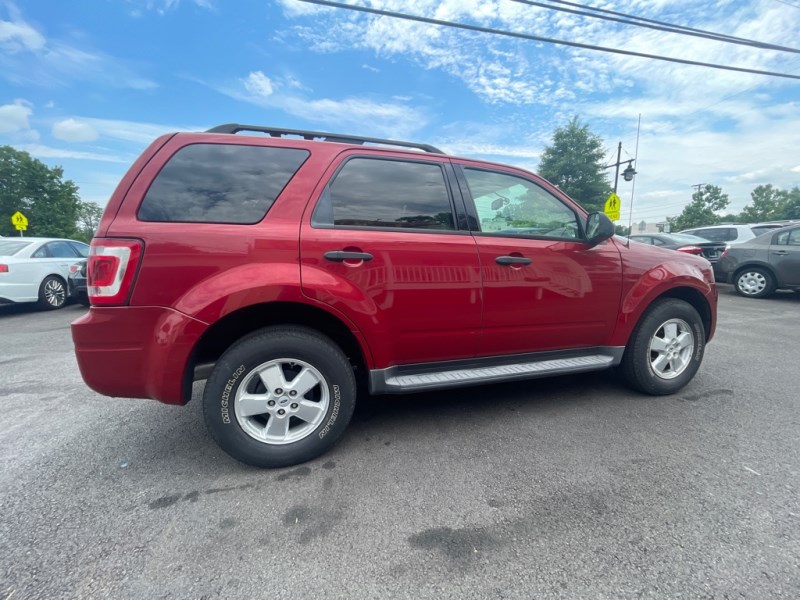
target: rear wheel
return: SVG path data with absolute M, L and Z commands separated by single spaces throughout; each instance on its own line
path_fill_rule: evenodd
M 39 308 L 46 310 L 50 310 L 62 308 L 65 305 L 67 297 L 67 290 L 65 281 L 57 276 L 52 275 L 45 278 L 40 286 L 38 304 Z
M 621 367 L 621 371 L 628 384 L 641 391 L 653 395 L 665 395 L 675 393 L 686 385 L 695 375 L 702 361 L 705 345 L 705 330 L 702 320 L 694 307 L 681 299 L 666 298 L 655 302 L 640 320 L 626 348 Z
M 242 339 L 225 352 L 216 365 L 206 384 L 203 400 L 205 420 L 214 439 L 228 454 L 245 463 L 261 467 L 284 467 L 304 462 L 317 457 L 329 449 L 343 433 L 353 413 L 356 397 L 356 385 L 351 365 L 340 349 L 328 338 L 312 330 L 300 327 L 274 327 L 261 330 Z
M 736 292 L 743 296 L 753 298 L 762 298 L 771 295 L 775 290 L 775 280 L 771 273 L 765 269 L 758 267 L 752 267 L 743 269 L 735 274 L 733 282 Z

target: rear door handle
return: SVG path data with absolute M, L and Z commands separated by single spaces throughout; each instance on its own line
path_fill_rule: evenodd
M 495 259 L 497 264 L 504 265 L 512 265 L 516 264 L 523 265 L 528 265 L 532 262 L 530 258 L 514 256 L 500 256 Z
M 330 251 L 323 254 L 325 259 L 336 262 L 341 262 L 347 260 L 356 260 L 369 261 L 373 259 L 373 255 L 369 253 L 363 252 L 337 251 Z

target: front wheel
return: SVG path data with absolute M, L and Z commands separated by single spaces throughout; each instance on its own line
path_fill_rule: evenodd
M 668 395 L 676 392 L 685 386 L 695 375 L 701 364 L 705 347 L 705 330 L 702 320 L 694 307 L 682 300 L 667 298 L 655 302 L 640 320 L 626 348 L 621 365 L 621 371 L 628 384 L 641 391 L 653 395 Z
M 338 346 L 328 338 L 304 327 L 272 327 L 255 332 L 236 343 L 221 356 L 206 384 L 203 400 L 205 421 L 214 439 L 228 454 L 247 464 L 269 468 L 290 466 L 316 458 L 329 449 L 343 433 L 353 413 L 356 399 L 355 379 L 351 365 Z

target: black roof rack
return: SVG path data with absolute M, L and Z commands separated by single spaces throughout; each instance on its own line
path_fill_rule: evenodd
M 441 150 L 431 145 L 404 141 L 339 134 L 311 131 L 283 129 L 270 127 L 248 125 L 233 123 L 229 123 L 210 128 L 207 133 L 216 133 L 235 134 L 242 131 L 248 131 L 266 133 L 273 137 L 280 137 L 288 135 L 295 135 L 300 136 L 307 140 L 321 139 L 323 141 L 361 145 L 365 143 L 372 143 L 404 147 L 420 149 L 426 152 L 444 154 Z

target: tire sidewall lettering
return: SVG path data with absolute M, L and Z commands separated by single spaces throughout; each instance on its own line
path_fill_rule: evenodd
M 694 356 L 693 358 L 695 362 L 700 363 L 702 359 L 704 347 L 704 334 L 699 323 L 693 323 L 694 333 L 696 341 L 696 346 Z
M 341 392 L 339 384 L 333 384 L 331 387 L 333 398 L 333 405 L 329 419 L 323 428 L 319 431 L 318 435 L 319 439 L 323 439 L 331 429 L 335 423 L 338 417 L 341 403 Z
M 233 372 L 222 391 L 220 403 L 220 412 L 222 423 L 227 425 L 231 424 L 230 409 L 230 395 L 236 385 L 237 381 L 246 370 L 245 365 L 239 365 Z

